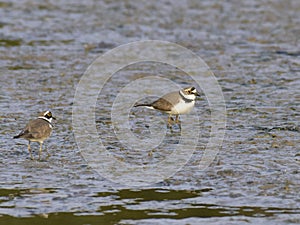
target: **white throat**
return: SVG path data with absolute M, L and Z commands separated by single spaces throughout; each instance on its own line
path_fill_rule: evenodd
M 186 94 L 181 90 L 180 89 L 180 94 L 185 98 L 189 100 L 195 100 L 196 98 L 197 97 L 193 94 Z

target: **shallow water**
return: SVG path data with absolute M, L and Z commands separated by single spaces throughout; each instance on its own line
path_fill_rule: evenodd
M 0 101 L 1 113 L 0 170 L 0 224 L 160 224 L 300 224 L 300 175 L 299 131 L 300 73 L 299 44 L 300 4 L 298 0 L 282 1 L 253 1 L 239 2 L 184 1 L 175 5 L 167 1 L 150 2 L 78 1 L 21 1 L 0 1 L 0 46 L 1 80 Z M 216 158 L 206 170 L 199 170 L 198 163 L 202 156 L 210 134 L 212 123 L 208 100 L 203 96 L 198 100 L 194 112 L 201 119 L 193 128 L 201 129 L 194 154 L 185 166 L 168 178 L 158 183 L 137 187 L 122 185 L 109 180 L 95 172 L 83 157 L 73 135 L 72 112 L 76 88 L 85 71 L 95 58 L 114 47 L 134 41 L 149 39 L 171 41 L 190 49 L 204 60 L 215 74 L 223 91 L 227 112 L 227 126 L 222 148 Z M 149 62 L 135 64 L 122 69 L 108 81 L 97 99 L 95 119 L 99 136 L 111 155 L 121 162 L 126 162 L 135 165 L 151 165 L 169 157 L 179 143 L 181 134 L 178 125 L 171 130 L 166 128 L 167 115 L 145 109 L 132 109 L 129 118 L 132 132 L 139 138 L 151 137 L 152 121 L 156 121 L 155 126 L 166 134 L 162 143 L 152 151 L 148 148 L 136 151 L 122 145 L 116 136 L 115 125 L 110 117 L 110 110 L 117 95 L 124 86 L 135 79 L 159 74 L 185 87 L 194 81 L 181 71 L 171 66 Z M 50 109 L 57 118 L 52 136 L 44 144 L 51 155 L 48 159 L 44 152 L 42 161 L 30 161 L 25 140 L 13 140 L 12 136 L 19 132 L 27 121 L 43 109 Z M 139 100 L 148 101 L 155 98 L 155 93 L 146 92 L 151 97 Z M 39 145 L 33 142 L 32 147 L 37 150 Z M 86 115 L 82 115 L 82 121 L 87 120 Z M 132 97 L 136 97 L 139 92 L 135 92 Z

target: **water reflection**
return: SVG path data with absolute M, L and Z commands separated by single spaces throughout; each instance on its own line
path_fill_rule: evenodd
M 19 224 L 28 225 L 33 223 L 37 224 L 45 222 L 59 224 L 90 224 L 98 223 L 103 224 L 112 224 L 123 223 L 134 224 L 140 221 L 154 220 L 159 218 L 162 223 L 164 220 L 173 219 L 179 220 L 189 218 L 201 219 L 212 217 L 216 218 L 221 217 L 234 217 L 238 216 L 255 217 L 272 217 L 279 214 L 286 214 L 292 216 L 300 213 L 300 208 L 259 207 L 218 205 L 213 204 L 197 203 L 201 201 L 202 194 L 209 192 L 213 189 L 207 188 L 206 189 L 189 191 L 185 190 L 153 189 L 135 189 L 137 190 L 127 189 L 119 190 L 108 192 L 99 192 L 94 195 L 95 202 L 100 202 L 98 209 L 92 212 L 87 211 L 77 212 L 65 212 L 62 208 L 60 212 L 40 213 L 33 213 L 27 218 L 18 218 L 13 215 L 8 216 L 5 209 L 9 209 L 20 210 L 19 206 L 12 204 L 7 204 L 18 198 L 30 198 L 30 195 L 37 195 L 45 193 L 54 193 L 56 189 L 36 189 L 16 190 L 0 189 L 1 218 L 5 220 L 7 224 Z M 36 211 L 32 208 L 27 209 L 29 210 Z M 50 204 L 55 204 L 55 200 Z M 90 204 L 87 202 L 81 204 Z

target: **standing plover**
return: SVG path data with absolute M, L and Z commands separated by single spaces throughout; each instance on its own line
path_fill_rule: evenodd
M 170 125 L 173 119 L 172 120 L 172 115 L 176 115 L 175 123 L 179 123 L 179 115 L 182 114 L 186 114 L 190 112 L 193 108 L 195 104 L 195 100 L 198 95 L 199 97 L 199 94 L 195 87 L 189 87 L 183 89 L 179 91 L 175 91 L 167 94 L 163 96 L 157 100 L 149 104 L 135 104 L 134 107 L 144 106 L 151 109 L 155 109 L 169 114 L 168 120 L 168 124 Z
M 30 144 L 32 142 L 38 142 L 40 143 L 39 154 L 39 160 L 41 159 L 42 145 L 45 139 L 47 139 L 50 135 L 53 127 L 51 123 L 53 118 L 54 119 L 55 119 L 50 111 L 47 111 L 40 113 L 37 119 L 31 120 L 21 132 L 17 135 L 12 138 L 21 138 L 25 139 L 29 141 L 28 146 L 28 150 L 30 154 L 31 159 L 34 160 L 33 156 L 32 156 Z

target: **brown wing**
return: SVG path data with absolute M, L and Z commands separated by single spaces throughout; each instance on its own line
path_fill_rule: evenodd
M 179 92 L 172 92 L 162 96 L 162 97 L 151 104 L 153 107 L 153 108 L 165 111 L 170 111 L 172 107 L 178 103 L 179 101 L 177 97 L 177 95 L 174 96 L 174 94 L 176 94 Z
M 37 139 L 46 138 L 50 136 L 51 132 L 51 130 L 48 122 L 42 119 L 38 119 L 31 121 L 17 137 L 23 138 L 26 139 Z

